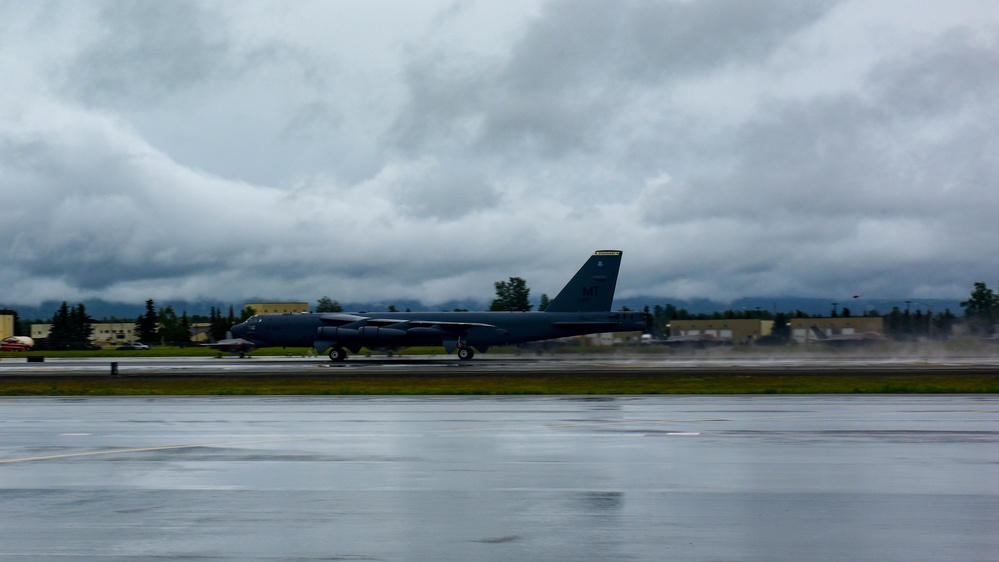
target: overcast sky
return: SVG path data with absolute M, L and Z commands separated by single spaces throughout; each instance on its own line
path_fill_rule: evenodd
M 494 280 L 525 277 L 534 297 L 555 294 L 595 248 L 625 250 L 617 295 L 680 299 L 782 296 L 928 298 L 967 297 L 975 281 L 999 281 L 999 2 L 984 1 L 826 1 L 779 0 L 605 1 L 206 1 L 0 1 L 0 305 L 102 299 L 118 302 L 270 299 L 314 301 L 323 294 L 346 303 L 492 298 Z

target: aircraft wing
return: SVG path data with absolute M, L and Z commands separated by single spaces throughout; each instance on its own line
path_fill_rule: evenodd
M 389 317 L 380 318 L 348 314 L 328 314 L 321 317 L 325 326 L 319 327 L 315 347 L 322 352 L 338 342 L 362 341 L 367 345 L 390 345 L 403 344 L 410 339 L 439 340 L 449 352 L 461 347 L 463 351 L 471 353 L 469 349 L 463 346 L 463 340 L 469 331 L 475 328 L 496 328 L 492 323 L 449 321 L 423 318 Z
M 461 322 L 418 319 L 394 318 L 387 317 L 383 318 L 371 317 L 341 313 L 333 313 L 320 316 L 325 325 L 343 327 L 358 328 L 366 326 L 385 327 L 402 330 L 407 330 L 411 328 L 434 328 L 445 331 L 454 332 L 461 332 L 480 327 L 492 328 L 496 325 L 476 322 Z
M 479 327 L 491 328 L 496 326 L 492 324 L 471 322 L 452 322 L 444 321 L 422 320 L 404 320 L 403 323 L 416 327 L 440 327 L 449 330 L 464 330 Z
M 370 319 L 368 317 L 344 313 L 330 313 L 326 314 L 322 314 L 320 318 L 324 324 L 337 326 Z

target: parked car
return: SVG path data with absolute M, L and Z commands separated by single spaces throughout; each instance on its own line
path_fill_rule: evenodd
M 20 341 L 5 340 L 2 342 L 0 342 L 0 351 L 30 351 L 32 347 Z
M 127 342 L 117 347 L 117 350 L 147 350 L 151 348 L 149 346 L 140 342 Z

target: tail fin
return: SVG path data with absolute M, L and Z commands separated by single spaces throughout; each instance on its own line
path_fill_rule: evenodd
M 598 250 L 588 259 L 571 280 L 549 304 L 545 312 L 602 312 L 611 310 L 622 254 L 619 250 Z

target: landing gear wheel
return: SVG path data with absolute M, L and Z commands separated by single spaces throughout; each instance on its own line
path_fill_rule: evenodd
M 345 350 L 342 348 L 336 347 L 332 347 L 329 352 L 328 355 L 331 361 L 337 362 L 341 362 L 345 360 L 347 356 Z
M 460 360 L 467 360 L 472 359 L 474 355 L 474 350 L 470 347 L 465 347 L 463 346 L 458 348 L 457 354 Z

